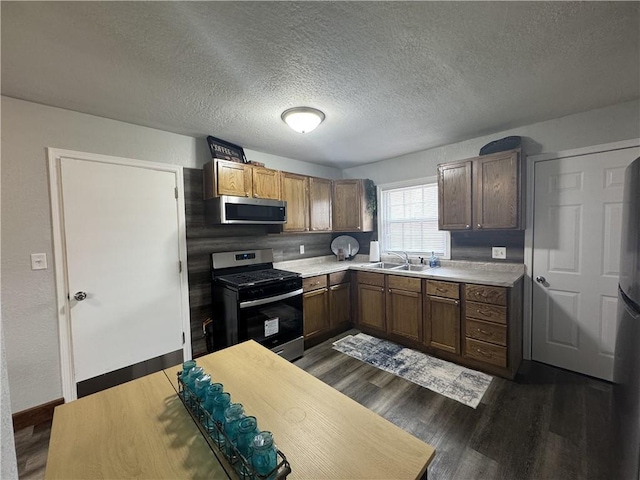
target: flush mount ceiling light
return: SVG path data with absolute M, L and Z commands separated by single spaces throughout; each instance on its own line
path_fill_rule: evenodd
M 325 118 L 324 113 L 316 109 L 308 107 L 294 107 L 283 112 L 281 116 L 284 122 L 291 128 L 297 132 L 302 133 L 308 133 L 315 129 Z

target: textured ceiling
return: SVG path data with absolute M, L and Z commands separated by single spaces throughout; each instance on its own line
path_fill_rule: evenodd
M 27 100 L 198 137 L 213 135 L 252 149 L 302 160 L 346 168 L 640 97 L 640 15 L 638 2 L 76 2 L 1 2 L 2 94 Z M 304 135 L 293 132 L 280 119 L 281 112 L 293 106 L 313 106 L 325 112 L 326 120 L 316 131 Z

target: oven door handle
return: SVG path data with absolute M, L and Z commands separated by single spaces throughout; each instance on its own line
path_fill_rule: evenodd
M 242 309 L 272 303 L 285 299 L 297 296 L 303 293 L 303 288 L 290 292 L 266 298 L 241 302 L 238 307 Z

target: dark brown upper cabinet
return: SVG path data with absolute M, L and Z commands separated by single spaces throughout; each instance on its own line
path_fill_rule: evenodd
M 517 149 L 456 162 L 438 165 L 439 215 L 439 230 L 477 230 L 520 229 L 524 228 L 524 174 L 520 160 L 521 150 Z

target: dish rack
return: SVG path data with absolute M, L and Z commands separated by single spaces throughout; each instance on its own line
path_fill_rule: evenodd
M 198 427 L 203 436 L 221 463 L 227 474 L 231 478 L 237 478 L 241 480 L 278 480 L 285 479 L 291 472 L 291 466 L 283 453 L 277 448 L 277 465 L 272 471 L 265 475 L 257 473 L 249 460 L 244 457 L 224 431 L 223 425 L 219 422 L 214 421 L 210 413 L 203 407 L 201 399 L 184 382 L 182 378 L 182 371 L 177 371 L 178 396 Z M 223 438 L 225 447 L 220 448 L 213 437 Z

